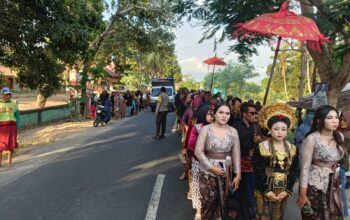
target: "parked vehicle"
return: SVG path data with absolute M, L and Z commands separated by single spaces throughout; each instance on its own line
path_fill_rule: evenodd
M 100 104 L 97 104 L 96 113 L 95 119 L 93 123 L 94 128 L 95 127 L 98 127 L 100 123 L 104 123 L 104 120 L 106 113 L 104 110 L 104 106 Z
M 166 89 L 166 93 L 168 94 L 169 98 L 169 105 L 168 107 L 169 111 L 174 111 L 174 107 L 175 87 L 175 82 L 174 78 L 158 78 L 152 80 L 152 86 L 150 96 L 150 103 L 149 103 L 152 112 L 155 112 L 158 96 L 160 92 L 161 87 L 165 87 Z

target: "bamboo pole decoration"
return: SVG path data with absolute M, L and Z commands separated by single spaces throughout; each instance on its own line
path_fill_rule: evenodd
M 271 72 L 268 83 L 265 94 L 263 102 L 263 105 L 266 105 L 268 93 L 269 93 L 269 89 L 272 81 L 272 76 L 273 78 L 274 71 L 276 64 L 276 62 L 279 50 L 282 37 L 280 36 L 278 39 L 277 45 L 276 48 L 273 62 Z

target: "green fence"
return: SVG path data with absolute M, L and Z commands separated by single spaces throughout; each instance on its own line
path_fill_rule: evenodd
M 79 104 L 78 102 L 74 102 L 70 104 L 68 104 L 55 106 L 42 108 L 39 109 L 27 110 L 20 111 L 20 127 L 29 127 L 34 125 L 38 125 L 42 123 L 52 122 L 56 121 L 60 121 L 74 118 L 78 116 L 80 111 Z

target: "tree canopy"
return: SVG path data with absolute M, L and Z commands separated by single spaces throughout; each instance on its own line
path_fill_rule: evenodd
M 214 74 L 213 88 L 219 90 L 226 96 L 231 95 L 240 97 L 246 99 L 253 98 L 257 99 L 260 95 L 261 90 L 259 85 L 255 84 L 256 83 L 249 82 L 249 80 L 259 75 L 254 69 L 254 68 L 250 63 L 246 63 L 242 64 L 241 63 L 229 62 L 230 63 L 221 70 L 214 73 Z M 210 90 L 210 86 L 212 75 L 213 73 L 208 73 L 204 79 L 204 89 Z
M 332 44 L 324 46 L 321 54 L 309 48 L 308 49 L 318 70 L 321 81 L 329 83 L 330 85 L 329 95 L 331 104 L 335 105 L 337 100 L 338 94 L 343 87 L 350 79 L 350 41 L 348 40 L 350 35 L 349 23 L 350 19 L 350 2 L 342 0 L 331 0 L 327 1 L 319 0 L 305 0 L 301 1 L 292 1 L 292 7 L 301 9 L 302 14 L 315 20 L 321 31 L 324 34 L 332 40 Z M 232 40 L 231 34 L 237 28 L 233 25 L 250 20 L 264 13 L 276 12 L 285 0 L 266 0 L 262 1 L 248 0 L 216 0 L 218 1 L 208 0 L 199 1 L 191 0 L 186 0 L 181 4 L 179 4 L 178 10 L 189 19 L 195 18 L 199 20 L 205 31 L 202 40 L 208 39 L 214 37 L 219 31 L 221 35 L 221 40 L 226 39 Z M 232 41 L 232 45 L 229 50 L 239 53 L 242 60 L 246 59 L 253 54 L 257 54 L 257 46 L 265 43 L 269 41 L 269 37 L 256 36 L 252 39 L 240 41 L 236 40 Z
M 96 34 L 105 26 L 102 15 L 104 8 L 102 1 L 88 0 L 83 2 L 71 0 L 63 1 L 51 1 L 47 0 L 37 1 L 27 1 L 16 0 L 12 1 L 1 1 L 0 6 L 2 9 L 0 13 L 1 18 L 0 31 L 0 63 L 17 70 L 20 83 L 33 89 L 37 89 L 44 97 L 48 97 L 54 93 L 54 91 L 60 87 L 60 74 L 63 70 L 64 64 L 74 62 L 83 56 L 87 49 L 91 40 L 95 38 Z
M 100 69 L 113 59 L 119 73 L 134 72 L 142 72 L 146 78 L 153 74 L 160 75 L 174 76 L 181 79 L 181 72 L 174 53 L 174 35 L 171 30 L 175 25 L 177 20 L 174 8 L 177 3 L 172 1 L 153 1 L 149 0 L 135 1 L 128 0 L 116 1 L 93 0 L 79 1 L 72 0 L 62 1 L 51 1 L 47 0 L 33 1 L 13 0 L 15 1 L 1 1 L 0 5 L 2 9 L 0 15 L 2 22 L 0 26 L 0 63 L 17 71 L 20 83 L 32 89 L 36 89 L 45 98 L 51 96 L 61 85 L 61 75 L 65 65 L 77 64 L 83 71 L 81 85 L 84 90 L 88 77 L 88 73 L 94 74 L 94 70 Z M 151 67 L 151 55 L 159 56 L 157 74 Z M 108 17 L 104 21 L 104 13 L 110 13 Z

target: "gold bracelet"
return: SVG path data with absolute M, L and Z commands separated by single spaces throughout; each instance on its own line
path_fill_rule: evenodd
M 268 198 L 274 193 L 272 191 L 268 191 L 270 192 L 265 193 L 265 197 Z

